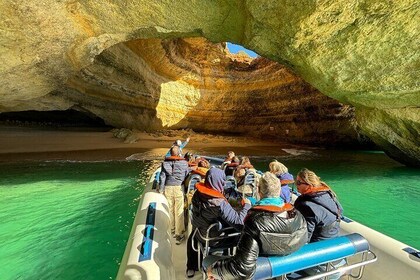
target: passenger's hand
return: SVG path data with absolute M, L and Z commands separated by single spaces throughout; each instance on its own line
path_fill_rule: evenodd
M 209 280 L 213 280 L 215 279 L 212 273 L 211 268 L 212 267 L 209 267 L 206 272 L 207 278 Z
M 243 203 L 246 204 L 250 204 L 251 206 L 251 201 L 247 198 L 243 198 Z
M 190 137 L 189 136 L 186 140 L 188 143 L 190 141 Z

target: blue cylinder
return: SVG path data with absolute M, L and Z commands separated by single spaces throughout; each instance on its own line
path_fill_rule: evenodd
M 359 234 L 355 233 L 348 235 L 339 237 L 307 244 L 297 251 L 287 256 L 281 256 L 259 257 L 257 261 L 257 268 L 254 279 L 264 279 L 276 277 L 286 274 L 301 270 L 323 264 L 341 259 L 369 249 L 369 245 L 366 239 Z

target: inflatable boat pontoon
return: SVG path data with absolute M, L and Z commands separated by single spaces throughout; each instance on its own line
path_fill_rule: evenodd
M 329 275 L 339 272 L 348 272 L 342 279 L 397 280 L 411 280 L 420 279 L 420 251 L 345 217 L 341 224 L 342 236 L 338 238 L 307 244 L 299 250 L 285 257 L 258 258 L 257 269 L 254 279 L 269 279 L 279 277 L 276 279 L 287 279 L 285 275 L 292 272 L 322 264 L 328 264 L 327 272 L 304 279 L 328 279 Z M 158 169 L 151 177 L 141 199 L 124 255 L 117 276 L 117 280 L 126 279 L 134 280 L 141 279 L 186 279 L 185 273 L 186 267 L 186 240 L 180 245 L 175 245 L 174 240 L 170 234 L 168 208 L 166 198 L 154 190 L 160 169 Z M 332 263 L 343 258 L 347 258 L 347 265 L 334 269 Z M 194 279 L 203 279 L 201 273 L 196 273 Z

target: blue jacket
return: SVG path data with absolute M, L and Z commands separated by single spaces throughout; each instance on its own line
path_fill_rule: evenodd
M 160 180 L 159 187 L 159 192 L 164 192 L 165 186 L 179 186 L 183 183 L 189 172 L 188 165 L 187 161 L 183 159 L 175 157 L 169 157 L 164 160 L 161 166 Z
M 295 208 L 301 212 L 307 222 L 308 234 L 308 242 L 314 242 L 339 236 L 339 225 L 343 210 L 342 206 L 336 198 L 335 199 L 330 191 L 321 191 L 318 192 L 302 195 L 298 197 L 294 204 Z
M 281 192 L 280 196 L 286 204 L 291 202 L 291 193 L 290 188 L 288 184 L 293 182 L 294 180 L 293 175 L 292 175 L 289 173 L 284 173 L 282 174 L 277 176 L 279 179 L 281 183 Z

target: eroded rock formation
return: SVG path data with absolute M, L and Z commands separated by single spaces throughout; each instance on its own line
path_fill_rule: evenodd
M 238 117 L 229 111 L 206 111 L 203 102 L 218 104 L 227 96 L 219 89 L 231 86 L 235 101 L 230 106 L 240 105 L 245 116 L 254 109 L 259 113 L 252 125 L 268 126 L 279 120 L 293 120 L 288 125 L 316 120 L 316 115 L 334 115 L 333 122 L 346 111 L 335 102 L 308 99 L 316 113 L 311 117 L 292 110 L 300 106 L 290 106 L 290 112 L 278 111 L 284 118 L 276 118 L 272 115 L 281 103 L 272 103 L 288 86 L 300 84 L 286 81 L 291 74 L 270 62 L 255 63 L 253 67 L 261 67 L 260 72 L 272 71 L 286 80 L 282 82 L 252 76 L 253 70 L 244 75 L 243 81 L 220 77 L 212 69 L 224 69 L 209 66 L 213 60 L 204 52 L 195 60 L 208 62 L 199 64 L 202 69 L 195 69 L 197 62 L 186 62 L 186 70 L 179 61 L 169 62 L 173 67 L 159 69 L 157 61 L 150 65 L 150 57 L 144 57 L 142 50 L 135 50 L 134 40 L 155 38 L 159 39 L 202 36 L 214 42 L 230 41 L 241 44 L 272 60 L 284 64 L 324 94 L 344 103 L 355 107 L 356 119 L 361 130 L 393 157 L 404 163 L 420 165 L 419 133 L 420 129 L 419 66 L 419 2 L 414 0 L 390 1 L 171 1 L 137 1 L 128 3 L 117 1 L 3 1 L 0 5 L 0 30 L 1 84 L 0 111 L 65 109 L 71 107 L 88 110 L 102 117 L 107 114 L 107 107 L 112 107 L 121 114 L 108 114 L 107 122 L 114 124 L 147 123 L 151 127 L 168 126 L 173 127 L 198 124 L 207 115 L 218 117 L 221 121 L 212 127 L 209 120 L 201 128 L 219 130 L 222 122 L 235 128 L 239 123 Z M 106 68 L 108 62 L 130 59 L 127 49 L 135 53 L 149 66 L 140 71 L 138 63 L 116 64 Z M 125 88 L 123 79 L 139 79 L 133 73 L 151 73 L 139 80 L 144 82 Z M 176 91 L 188 92 L 180 106 L 173 106 Z M 316 91 L 307 85 L 304 89 L 297 88 L 298 95 Z M 261 96 L 251 94 L 253 85 L 259 85 Z M 94 74 L 99 68 L 105 71 L 99 75 Z M 152 50 L 154 60 L 160 52 Z M 172 56 L 184 59 L 188 54 Z M 255 84 L 247 83 L 247 78 L 252 78 Z M 183 76 L 179 81 L 169 78 Z M 126 75 L 114 74 L 120 70 Z M 240 71 L 232 68 L 232 74 Z M 189 72 L 191 76 L 186 78 L 185 72 Z
M 250 134 L 261 137 L 278 138 L 288 142 L 331 145 L 356 144 L 358 135 L 354 125 L 354 110 L 349 106 L 340 104 L 335 100 L 325 96 L 298 77 L 285 67 L 279 64 L 260 57 L 253 59 L 229 54 L 223 44 L 213 44 L 202 38 L 173 39 L 172 40 L 148 39 L 137 40 L 113 46 L 97 56 L 95 63 L 84 69 L 77 75 L 68 80 L 66 90 L 54 92 L 54 97 L 78 106 L 101 117 L 114 126 L 153 130 L 163 128 L 191 128 L 197 131 Z

